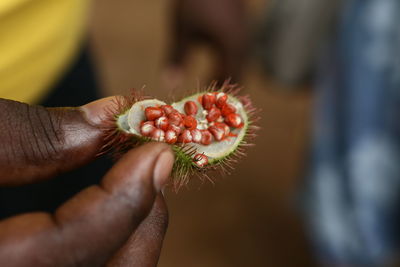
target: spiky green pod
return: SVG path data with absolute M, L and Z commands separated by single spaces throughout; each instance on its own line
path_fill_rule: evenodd
M 185 114 L 185 103 L 192 101 L 196 104 L 197 111 L 193 116 L 196 120 L 196 129 L 206 131 L 217 125 L 219 130 L 224 123 L 230 125 L 224 132 L 221 140 L 217 140 L 220 136 L 215 134 L 213 140 L 210 144 L 199 142 L 184 143 L 183 133 L 179 133 L 180 142 L 168 140 L 175 154 L 175 162 L 172 174 L 174 188 L 177 190 L 188 183 L 191 176 L 197 175 L 200 179 L 214 181 L 206 174 L 211 170 L 218 170 L 224 174 L 229 173 L 237 159 L 245 155 L 244 149 L 251 144 L 250 140 L 255 136 L 255 132 L 258 128 L 255 124 L 257 119 L 255 116 L 256 110 L 252 105 L 248 96 L 239 96 L 240 89 L 236 86 L 226 83 L 220 88 L 216 88 L 216 83 L 214 83 L 204 91 L 194 93 L 170 105 L 180 113 Z M 157 99 L 143 96 L 142 92 L 133 91 L 129 97 L 117 97 L 115 105 L 108 110 L 109 116 L 109 124 L 105 130 L 106 136 L 106 144 L 102 151 L 113 150 L 118 156 L 131 148 L 155 140 L 141 128 L 144 121 L 148 120 L 145 112 L 146 108 L 159 108 L 167 104 Z M 226 95 L 227 99 L 224 105 L 229 104 L 235 108 L 234 115 L 220 116 L 214 121 L 210 121 L 214 117 L 209 115 L 211 113 L 210 107 L 205 104 L 209 101 L 203 101 L 203 96 L 208 93 L 212 93 L 207 95 L 214 96 Z M 211 106 L 218 112 L 222 110 L 227 114 L 232 114 L 229 109 L 225 109 L 215 103 Z M 165 141 L 164 138 L 158 138 L 159 141 Z M 183 129 L 186 127 L 179 126 Z M 154 125 L 154 121 L 150 122 Z

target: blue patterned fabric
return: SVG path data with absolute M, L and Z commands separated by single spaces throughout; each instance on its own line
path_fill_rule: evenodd
M 399 255 L 400 249 L 400 69 L 400 0 L 351 0 L 345 2 L 336 37 L 328 46 L 321 60 L 318 72 L 316 86 L 317 91 L 313 140 L 312 161 L 306 194 L 309 225 L 316 249 L 322 262 L 366 266 L 384 266 Z

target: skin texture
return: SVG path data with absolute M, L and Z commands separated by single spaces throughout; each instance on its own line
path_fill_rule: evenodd
M 100 184 L 86 188 L 58 208 L 54 214 L 38 212 L 19 215 L 0 221 L 0 266 L 105 266 L 156 266 L 168 222 L 168 211 L 160 191 L 167 183 L 174 160 L 174 156 L 167 144 L 151 143 L 130 151 L 123 156 L 103 178 Z M 0 99 L 0 118 L 3 123 L 0 128 L 0 186 L 14 186 L 50 178 L 59 173 L 76 168 L 94 159 L 102 145 L 101 119 L 105 106 L 110 104 L 110 99 L 104 99 L 79 108 L 61 108 L 51 109 Z
M 221 81 L 230 78 L 237 82 L 240 78 L 248 39 L 245 18 L 245 6 L 243 0 L 175 0 L 173 12 L 173 22 L 172 43 L 170 51 L 169 66 L 167 73 L 169 72 L 171 78 L 176 80 L 183 76 L 178 74 L 184 70 L 184 63 L 189 53 L 192 46 L 202 42 L 207 44 L 214 50 L 216 57 L 216 65 L 212 78 Z

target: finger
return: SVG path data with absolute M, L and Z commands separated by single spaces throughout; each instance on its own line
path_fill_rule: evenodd
M 171 44 L 168 55 L 169 55 L 168 62 L 170 68 L 182 68 L 184 63 L 184 59 L 188 51 L 190 43 L 190 34 L 192 26 L 186 19 L 183 6 L 185 1 L 181 0 L 177 0 L 173 5 L 172 16 L 171 15 L 172 20 L 171 25 L 172 25 L 171 38 L 172 43 Z
M 224 14 L 220 15 L 216 13 L 207 21 L 210 32 L 209 40 L 216 52 L 217 58 L 217 64 L 213 78 L 222 81 L 231 78 L 233 83 L 240 80 L 243 66 L 244 66 L 245 53 L 247 49 L 248 36 L 246 27 L 245 8 L 244 2 L 240 0 L 233 1 L 231 0 L 225 0 L 218 3 L 226 8 Z
M 174 7 L 173 20 L 172 45 L 169 52 L 170 58 L 168 67 L 166 72 L 172 81 L 179 80 L 175 77 L 182 77 L 181 73 L 184 69 L 184 62 L 187 57 L 190 47 L 194 44 L 202 42 L 211 46 L 214 50 L 216 57 L 216 67 L 211 78 L 222 81 L 230 77 L 235 81 L 240 80 L 245 54 L 248 36 L 247 35 L 245 12 L 245 3 L 241 0 L 222 0 L 218 1 L 208 0 L 177 0 Z M 225 10 L 221 14 L 220 10 Z
M 103 134 L 100 128 L 100 117 L 105 117 L 105 107 L 112 104 L 112 98 L 106 98 L 99 101 L 93 102 L 80 108 L 46 108 L 39 106 L 34 106 L 10 100 L 0 99 L 0 147 L 0 185 L 18 185 L 44 179 L 75 168 L 85 164 L 94 159 L 103 144 Z
M 152 209 L 150 213 L 137 229 L 130 237 L 123 247 L 114 255 L 107 265 L 111 267 L 128 266 L 141 266 L 145 267 L 156 266 L 160 255 L 162 245 L 168 224 L 168 212 L 166 204 L 162 195 L 160 193 L 157 197 Z
M 162 73 L 162 80 L 165 88 L 169 90 L 173 90 L 180 87 L 183 82 L 185 74 L 185 60 L 188 54 L 190 47 L 191 41 L 189 37 L 190 28 L 190 24 L 182 22 L 182 18 L 180 13 L 179 15 L 179 7 L 177 7 L 175 11 L 176 14 L 173 17 L 174 20 L 172 24 L 171 43 L 169 46 L 167 56 L 168 54 L 166 65 Z
M 93 186 L 84 190 L 60 207 L 53 215 L 42 213 L 27 214 L 8 219 L 0 223 L 0 266 L 70 266 L 96 266 L 101 265 L 123 245 L 134 230 L 148 214 L 161 187 L 166 183 L 174 161 L 174 157 L 168 145 L 157 143 L 151 143 L 143 146 L 129 152 L 107 173 L 99 186 Z

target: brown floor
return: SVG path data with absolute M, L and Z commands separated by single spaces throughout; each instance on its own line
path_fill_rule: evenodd
M 254 64 L 249 64 L 243 84 L 257 106 L 262 108 L 261 132 L 256 140 L 257 146 L 250 149 L 247 158 L 240 163 L 232 175 L 218 180 L 216 185 L 192 183 L 189 189 L 184 189 L 178 194 L 168 192 L 166 196 L 170 212 L 170 225 L 166 238 L 159 266 L 164 267 L 187 266 L 229 267 L 234 266 L 269 266 L 273 267 L 290 266 L 313 266 L 312 260 L 299 217 L 295 212 L 296 202 L 296 195 L 307 150 L 307 138 L 310 121 L 311 95 L 306 91 L 295 93 L 285 92 L 264 78 Z M 106 94 L 126 93 L 127 88 L 147 86 L 147 93 L 164 99 L 168 94 L 163 88 L 161 80 L 162 63 L 165 57 L 168 40 L 168 22 L 167 18 L 170 1 L 144 0 L 97 0 L 95 6 L 91 22 L 93 47 L 96 53 L 104 89 Z M 197 87 L 198 79 L 202 85 L 206 84 L 205 74 L 211 63 L 205 50 L 200 49 L 193 56 L 185 85 L 175 93 L 180 94 L 184 89 Z M 254 0 L 250 2 L 254 8 L 259 0 Z

